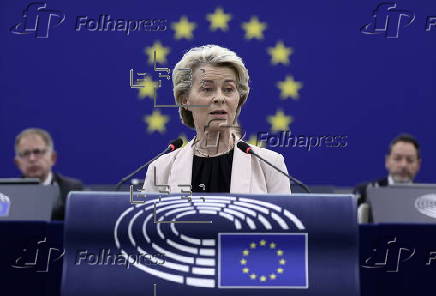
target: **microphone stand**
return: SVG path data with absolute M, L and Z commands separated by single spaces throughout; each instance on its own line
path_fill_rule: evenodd
M 308 187 L 300 181 L 294 177 L 293 177 L 281 170 L 279 168 L 257 154 L 251 150 L 250 154 L 254 155 L 255 156 L 269 165 L 287 177 L 291 180 L 296 184 L 302 187 L 307 193 L 311 193 Z
M 117 192 L 120 188 L 122 184 L 123 184 L 136 174 L 147 166 L 153 161 L 159 157 L 167 152 L 168 148 L 167 149 L 160 153 L 150 160 L 125 177 L 120 180 L 116 185 L 115 191 L 116 190 Z

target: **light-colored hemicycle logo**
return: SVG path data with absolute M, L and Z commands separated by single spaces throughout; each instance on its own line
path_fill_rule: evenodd
M 429 194 L 418 197 L 415 201 L 415 208 L 422 214 L 436 219 L 436 194 Z
M 0 217 L 5 217 L 9 216 L 10 202 L 10 201 L 9 197 L 0 192 Z
M 294 231 L 300 233 L 305 230 L 302 221 L 289 211 L 269 202 L 260 201 L 248 198 L 229 196 L 209 196 L 205 197 L 192 196 L 189 203 L 179 195 L 169 197 L 152 199 L 128 208 L 117 218 L 114 229 L 114 236 L 115 244 L 128 261 L 128 254 L 134 252 L 146 255 L 158 252 L 165 256 L 165 262 L 158 266 L 148 266 L 132 261 L 131 265 L 140 270 L 164 280 L 195 287 L 214 288 L 218 286 L 216 278 L 219 268 L 216 264 L 219 260 L 219 245 L 216 233 L 212 230 L 209 237 L 195 237 L 191 234 L 183 233 L 183 224 L 173 223 L 159 223 L 154 221 L 178 221 L 189 215 L 209 215 L 222 218 L 228 222 L 228 226 L 234 229 L 235 233 L 252 232 L 268 233 L 275 229 L 282 229 L 290 233 Z
M 58 26 L 64 22 L 65 18 L 65 14 L 60 11 L 47 9 L 47 3 L 41 2 L 31 2 L 26 8 L 23 12 L 23 17 L 21 22 L 11 27 L 10 32 L 14 34 L 34 34 L 35 38 L 48 38 L 50 29 Z

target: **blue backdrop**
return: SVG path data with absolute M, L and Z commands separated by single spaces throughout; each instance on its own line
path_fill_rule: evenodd
M 345 136 L 346 147 L 317 147 L 310 150 L 304 147 L 271 148 L 284 155 L 290 173 L 311 184 L 350 185 L 385 175 L 384 156 L 389 141 L 400 132 L 413 133 L 422 144 L 423 165 L 416 181 L 435 182 L 434 164 L 436 157 L 433 152 L 436 146 L 432 129 L 435 125 L 436 61 L 436 20 L 436 3 L 432 1 L 401 1 L 380 7 L 373 15 L 380 1 L 269 1 L 267 5 L 261 2 L 211 1 L 200 3 L 193 1 L 170 2 L 134 1 L 48 1 L 45 6 L 27 1 L 3 0 L 0 4 L 0 85 L 1 89 L 0 110 L 0 177 L 19 176 L 13 163 L 15 135 L 22 129 L 32 126 L 44 128 L 52 133 L 59 156 L 56 170 L 89 183 L 113 183 L 163 149 L 170 140 L 182 134 L 190 138 L 194 132 L 181 124 L 176 108 L 154 108 L 148 88 L 134 89 L 129 86 L 129 69 L 150 74 L 154 82 L 159 79 L 158 73 L 154 72 L 150 52 L 160 45 L 166 49 L 158 49 L 158 66 L 173 69 L 175 64 L 190 47 L 206 44 L 217 44 L 234 50 L 243 58 L 250 73 L 252 91 L 239 119 L 249 138 L 260 131 L 275 129 L 290 129 L 294 135 L 317 136 Z M 162 87 L 157 90 L 158 104 L 173 103 L 171 81 L 161 78 Z M 116 31 L 104 30 L 104 19 L 118 20 Z M 123 22 L 134 28 L 141 19 L 144 26 L 127 34 Z M 159 122 L 159 115 L 166 116 L 167 121 Z M 268 120 L 272 117 L 277 120 L 274 126 Z M 383 28 L 386 19 L 388 28 Z

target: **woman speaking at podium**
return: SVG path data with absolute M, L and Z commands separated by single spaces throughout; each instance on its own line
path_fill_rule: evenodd
M 265 193 L 276 194 L 290 194 L 290 182 L 288 178 L 260 159 L 239 149 L 236 145 L 240 138 L 240 129 L 237 122 L 242 107 L 248 98 L 249 90 L 248 82 L 249 78 L 248 72 L 241 58 L 233 51 L 216 45 L 207 45 L 190 49 L 175 66 L 172 77 L 173 91 L 182 123 L 196 130 L 196 136 L 184 147 L 163 155 L 151 163 L 147 170 L 144 188 L 145 192 L 157 192 L 168 189 L 171 193 L 190 192 L 236 193 L 259 194 Z M 254 152 L 281 170 L 287 173 L 286 166 L 282 155 L 268 149 L 250 146 Z

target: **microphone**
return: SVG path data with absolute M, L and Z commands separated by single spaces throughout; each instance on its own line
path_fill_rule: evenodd
M 254 152 L 252 148 L 246 143 L 242 141 L 237 142 L 237 147 L 242 151 L 247 154 L 250 154 L 255 156 L 267 164 L 275 169 L 279 172 L 284 175 L 288 178 L 294 183 L 302 187 L 307 193 L 311 193 L 308 187 L 300 181 L 294 177 L 293 177 L 281 170 L 276 166 L 271 163 Z
M 123 184 L 132 177 L 140 171 L 147 166 L 153 161 L 162 155 L 167 153 L 172 152 L 179 148 L 183 145 L 183 140 L 180 138 L 176 138 L 178 139 L 173 140 L 164 151 L 155 156 L 154 158 L 150 160 L 128 175 L 120 180 L 116 185 L 116 191 L 117 189 L 118 191 L 122 184 Z
M 169 152 L 173 152 L 175 150 L 179 148 L 183 145 L 183 140 L 180 138 L 178 138 L 174 140 L 168 145 L 168 148 L 162 153 L 164 154 Z

